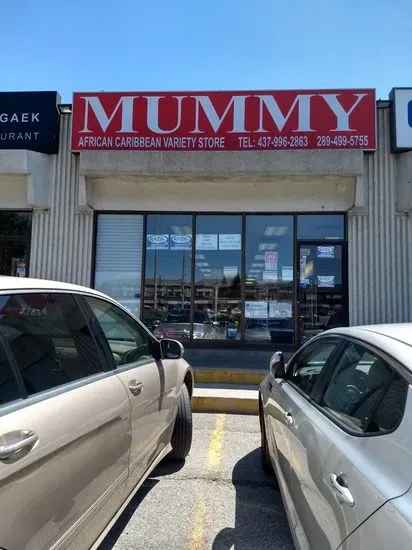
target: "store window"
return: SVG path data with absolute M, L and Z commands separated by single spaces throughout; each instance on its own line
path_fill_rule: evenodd
M 338 214 L 317 214 L 315 215 L 297 215 L 297 238 L 304 240 L 344 240 L 344 215 Z
M 29 273 L 29 262 L 31 230 L 31 212 L 0 211 L 0 275 L 28 277 Z
M 115 299 L 135 315 L 140 317 L 141 299 L 142 258 L 143 242 L 143 215 L 100 214 L 97 219 L 95 278 L 94 286 L 98 290 L 110 296 Z
M 226 340 L 240 340 L 241 302 L 242 272 L 242 215 L 198 215 L 196 219 L 195 264 L 195 285 L 193 339 Z
M 154 330 L 157 337 L 162 338 L 168 337 L 183 340 L 189 339 L 190 335 L 191 272 L 192 260 L 192 215 L 159 214 L 159 215 L 147 215 L 146 257 L 143 320 L 150 330 Z
M 246 268 L 245 291 L 245 340 L 251 342 L 289 344 L 294 342 L 293 299 L 293 280 L 294 276 L 293 247 L 293 216 L 259 215 L 248 215 L 246 219 L 246 245 L 245 262 Z

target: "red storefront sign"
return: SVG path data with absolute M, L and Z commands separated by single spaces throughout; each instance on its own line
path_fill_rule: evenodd
M 375 150 L 376 146 L 376 116 L 375 91 L 370 89 L 353 90 L 229 92 L 169 92 L 165 93 L 117 92 L 75 93 L 73 99 L 72 150 L 172 150 L 176 151 L 225 150 L 345 149 Z

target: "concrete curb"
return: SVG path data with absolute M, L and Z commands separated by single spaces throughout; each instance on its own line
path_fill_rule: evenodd
M 259 411 L 258 404 L 258 392 L 254 390 L 226 390 L 195 388 L 192 400 L 192 408 L 194 412 L 226 413 L 237 414 L 257 415 Z
M 230 369 L 208 368 L 198 368 L 194 367 L 195 379 L 195 383 L 226 384 L 253 385 L 259 385 L 268 372 L 267 370 L 258 370 L 254 371 L 243 369 Z

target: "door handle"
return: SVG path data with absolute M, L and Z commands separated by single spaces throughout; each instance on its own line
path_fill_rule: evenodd
M 332 488 L 337 495 L 339 502 L 343 504 L 343 503 L 347 504 L 352 507 L 354 506 L 355 502 L 354 498 L 352 494 L 341 475 L 337 475 L 333 473 L 329 477 L 330 483 Z
M 131 380 L 128 385 L 130 392 L 135 396 L 140 395 L 143 389 L 143 383 L 141 382 L 136 382 L 135 380 Z
M 294 421 L 292 414 L 289 412 L 285 412 L 284 415 L 285 422 L 287 425 L 291 425 L 295 422 Z
M 26 449 L 29 452 L 38 440 L 38 436 L 32 432 L 26 432 L 23 432 L 21 437 L 12 440 L 4 444 L 0 445 L 0 460 L 8 460 L 14 458 L 20 458 L 15 455 Z M 21 458 L 26 455 L 28 453 L 22 453 Z

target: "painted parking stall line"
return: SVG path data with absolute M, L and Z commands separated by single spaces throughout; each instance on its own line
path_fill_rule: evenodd
M 218 473 L 221 468 L 222 450 L 224 435 L 224 431 L 225 415 L 219 413 L 216 417 L 216 424 L 210 438 L 207 457 L 207 471 Z M 198 494 L 194 517 L 192 534 L 189 543 L 188 550 L 206 550 L 204 532 L 204 521 L 206 510 L 206 492 L 204 487 Z

